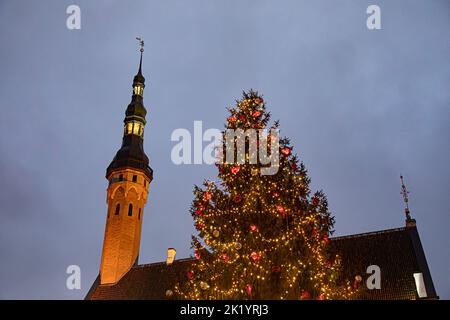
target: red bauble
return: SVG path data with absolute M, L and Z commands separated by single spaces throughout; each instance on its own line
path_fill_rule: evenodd
M 202 215 L 202 211 L 198 209 L 195 211 L 195 215 L 199 216 Z
M 212 196 L 210 192 L 205 192 L 203 195 L 203 201 L 207 202 L 208 201 L 210 200 Z
M 187 274 L 186 273 L 188 279 L 191 280 L 192 280 L 194 276 L 194 272 L 192 271 L 188 271 Z
M 285 147 L 281 149 L 282 154 L 286 156 L 290 155 L 291 151 L 291 149 L 287 147 Z
M 297 164 L 295 163 L 291 163 L 291 166 L 292 170 L 296 170 L 297 168 Z
M 279 197 L 279 193 L 278 192 L 274 192 L 273 195 L 274 198 L 278 198 Z
M 253 117 L 256 118 L 260 116 L 261 114 L 261 112 L 257 110 L 256 109 L 253 113 Z
M 246 290 L 249 296 L 251 296 L 252 292 L 252 285 L 250 284 L 246 284 Z
M 201 257 L 201 255 L 199 251 L 197 250 L 195 250 L 194 255 L 197 260 L 199 260 Z
M 261 256 L 260 254 L 256 252 L 252 252 L 250 255 L 250 256 L 254 263 L 255 261 L 255 263 L 258 262 L 260 260 Z
M 313 197 L 312 200 L 312 204 L 315 206 L 317 206 L 319 203 L 320 202 L 318 197 Z
M 222 260 L 226 263 L 228 263 L 230 259 L 229 255 L 225 253 L 222 255 Z
M 258 230 L 257 226 L 253 224 L 250 226 L 250 230 L 253 231 L 253 232 Z
M 317 300 L 325 300 L 325 296 L 322 292 L 318 297 Z
M 329 240 L 329 238 L 327 234 L 325 235 L 323 240 L 325 244 L 328 244 Z
M 300 296 L 301 301 L 302 300 L 306 300 L 310 299 L 311 296 L 310 295 L 308 291 L 304 290 L 303 290 Z
M 279 212 L 281 215 L 285 215 L 285 210 L 283 206 L 279 205 L 277 207 L 278 214 Z
M 362 280 L 362 277 L 360 275 L 356 275 L 358 276 L 355 276 L 355 279 L 353 284 L 353 288 L 356 290 L 359 286 Z
M 228 122 L 233 123 L 237 121 L 237 118 L 235 116 L 231 116 L 229 117 L 228 118 Z
M 202 223 L 198 222 L 197 222 L 195 226 L 198 231 L 199 229 L 199 231 L 203 229 L 203 227 L 204 227 Z
M 242 121 L 246 121 L 246 119 L 245 115 L 240 115 L 239 120 Z
M 281 271 L 281 267 L 274 265 L 271 269 L 272 273 L 280 273 Z
M 231 173 L 235 175 L 240 171 L 240 166 L 238 165 L 231 168 Z
M 242 197 L 240 195 L 236 195 L 234 198 L 234 202 L 239 203 L 242 201 Z

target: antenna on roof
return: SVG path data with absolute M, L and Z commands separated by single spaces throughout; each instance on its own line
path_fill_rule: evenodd
M 411 226 L 415 225 L 415 220 L 411 218 L 409 207 L 409 201 L 408 194 L 410 193 L 407 189 L 404 183 L 404 180 L 402 175 L 400 175 L 401 183 L 401 190 L 400 194 L 403 196 L 403 200 L 405 204 L 405 206 L 406 224 L 407 226 Z

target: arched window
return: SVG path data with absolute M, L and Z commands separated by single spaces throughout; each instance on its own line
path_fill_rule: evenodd
M 119 177 L 119 181 L 123 181 L 123 174 L 120 174 Z
M 141 214 L 141 208 L 139 208 L 138 215 L 138 220 L 140 220 Z
M 120 204 L 117 204 L 116 207 L 115 211 L 115 215 L 119 215 L 120 211 Z
M 130 202 L 128 210 L 128 216 L 132 216 L 133 206 Z

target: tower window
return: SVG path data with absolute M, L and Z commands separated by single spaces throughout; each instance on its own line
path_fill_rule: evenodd
M 133 175 L 132 181 L 135 182 L 137 182 L 137 175 Z
M 124 133 L 125 135 L 129 135 L 131 134 L 143 137 L 144 127 L 143 123 L 142 123 L 139 121 L 130 121 L 125 124 Z
M 133 132 L 131 132 L 135 135 L 139 135 L 140 130 L 141 126 L 139 123 L 134 123 Z
M 143 87 L 141 85 L 137 85 L 133 87 L 133 93 L 136 95 L 142 95 L 143 93 Z
M 133 128 L 133 124 L 132 122 L 128 122 L 125 127 L 125 134 L 127 134 L 127 135 L 132 133 Z
M 119 181 L 123 181 L 123 174 L 120 174 L 119 177 Z
M 139 208 L 138 215 L 138 220 L 140 220 L 141 214 L 141 208 Z
M 132 216 L 133 206 L 130 202 L 128 210 L 128 216 Z
M 120 209 L 120 204 L 117 204 L 116 207 L 115 211 L 115 215 L 119 215 Z

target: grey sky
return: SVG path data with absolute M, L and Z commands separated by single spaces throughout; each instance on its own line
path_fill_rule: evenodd
M 404 226 L 399 177 L 402 173 L 411 192 L 410 210 L 415 218 L 437 291 L 442 298 L 450 299 L 450 232 L 450 169 L 449 164 L 450 110 L 450 1 L 258 1 L 254 0 L 106 1 L 24 1 L 0 0 L 0 180 L 0 298 L 83 298 L 98 273 L 106 212 L 106 189 L 105 170 L 121 143 L 123 113 L 131 97 L 131 82 L 138 65 L 138 50 L 135 36 L 142 35 L 147 40 L 143 69 L 147 81 L 144 101 L 148 111 L 145 145 L 154 173 L 144 219 L 140 264 L 163 260 L 168 247 L 178 248 L 177 257 L 188 257 L 193 223 L 188 211 L 192 196 L 192 186 L 216 175 L 215 167 L 206 165 L 176 166 L 170 161 L 171 133 L 176 128 L 193 129 L 193 120 L 203 120 L 205 128 L 222 128 L 227 114 L 225 108 L 246 89 L 254 88 L 263 94 L 274 119 L 281 120 L 281 133 L 290 137 L 297 153 L 307 166 L 315 188 L 324 188 L 336 219 L 336 235 L 342 235 Z M 72 32 L 66 28 L 66 6 L 77 3 L 82 9 L 82 30 Z M 379 4 L 382 11 L 382 31 L 369 31 L 366 27 L 366 9 L 369 4 Z M 65 289 L 66 266 L 80 264 L 82 272 L 82 291 Z

